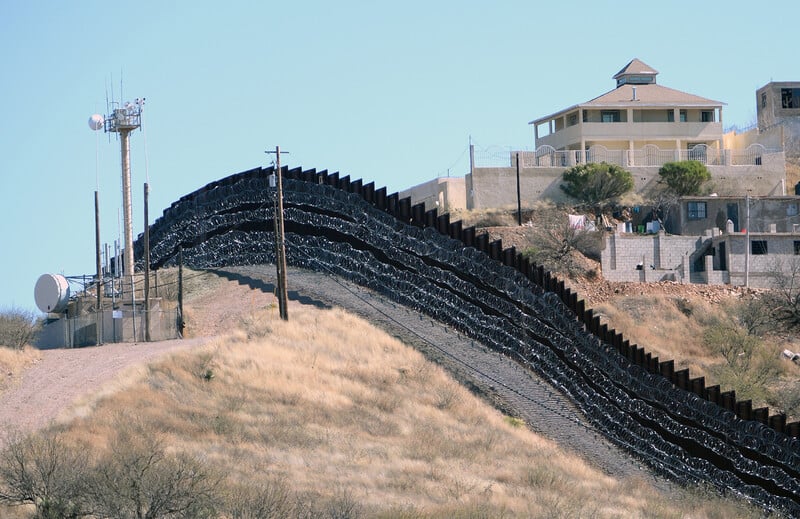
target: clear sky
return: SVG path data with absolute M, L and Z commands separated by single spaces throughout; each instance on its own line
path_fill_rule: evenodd
M 265 151 L 279 145 L 291 154 L 281 158 L 284 164 L 337 171 L 396 191 L 441 176 L 467 174 L 469 136 L 477 147 L 533 147 L 533 133 L 527 122 L 614 89 L 613 75 L 635 57 L 659 71 L 659 84 L 723 102 L 724 127 L 755 122 L 755 90 L 770 81 L 800 80 L 796 32 L 800 3 L 760 1 L 493 1 L 235 1 L 224 2 L 0 0 L 0 91 L 3 101 L 0 129 L 0 308 L 36 310 L 32 289 L 41 273 L 89 274 L 94 271 L 94 193 L 99 180 L 102 242 L 118 239 L 121 199 L 119 144 L 113 135 L 91 132 L 86 121 L 94 113 L 106 114 L 106 98 L 126 101 L 145 96 L 144 130 L 131 134 L 134 235 L 143 232 L 143 184 L 149 177 L 151 223 L 176 199 L 216 179 L 271 162 Z

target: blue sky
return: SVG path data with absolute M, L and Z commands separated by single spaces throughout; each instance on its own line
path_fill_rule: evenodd
M 99 178 L 102 242 L 112 243 L 119 236 L 118 209 L 121 204 L 119 144 L 113 136 L 90 131 L 86 122 L 93 113 L 106 113 L 106 95 L 122 102 L 145 96 L 144 130 L 131 135 L 134 235 L 143 231 L 142 185 L 149 177 L 151 223 L 176 199 L 216 179 L 271 162 L 265 151 L 279 145 L 288 152 L 282 163 L 340 172 L 396 191 L 443 175 L 462 176 L 468 171 L 468 144 L 470 136 L 478 149 L 493 146 L 530 147 L 534 141 L 528 121 L 600 95 L 614 87 L 612 76 L 634 57 L 659 70 L 659 84 L 724 102 L 723 125 L 747 125 L 755 120 L 755 90 L 770 81 L 800 80 L 796 26 L 800 4 L 734 1 L 611 2 L 566 0 L 545 3 L 526 1 L 281 2 L 45 1 L 1 0 L 0 11 L 0 67 L 4 117 L 0 127 L 0 241 L 0 308 L 34 309 L 33 286 L 42 273 L 78 275 L 94 271 L 94 193 Z

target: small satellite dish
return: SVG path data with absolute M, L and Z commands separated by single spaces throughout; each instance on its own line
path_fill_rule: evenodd
M 88 119 L 88 124 L 91 129 L 95 131 L 103 128 L 104 124 L 104 117 L 99 114 L 94 114 Z

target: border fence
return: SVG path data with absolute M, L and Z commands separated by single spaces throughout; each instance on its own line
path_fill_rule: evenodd
M 724 491 L 741 495 L 768 509 L 800 514 L 800 422 L 788 423 L 782 413 L 771 415 L 768 408 L 753 408 L 752 401 L 737 401 L 735 391 L 707 385 L 702 377 L 692 377 L 689 370 L 676 370 L 674 360 L 661 360 L 608 327 L 564 282 L 499 241 L 462 224 L 399 195 L 335 172 L 283 168 L 288 260 L 294 265 L 345 277 L 454 327 L 478 341 L 521 362 L 568 396 L 605 436 L 648 464 L 655 472 L 685 483 L 705 482 Z M 196 269 L 274 262 L 273 190 L 268 182 L 274 168 L 256 168 L 215 181 L 173 203 L 150 228 L 151 267 L 174 265 L 181 250 L 186 264 Z M 137 242 L 136 256 L 141 257 L 141 243 Z

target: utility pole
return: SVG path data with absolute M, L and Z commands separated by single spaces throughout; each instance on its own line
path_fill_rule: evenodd
M 750 246 L 750 197 L 748 193 L 746 196 L 746 227 L 745 232 L 746 236 L 745 251 L 745 274 L 744 283 L 745 287 L 749 287 L 749 276 Z
M 276 157 L 276 191 L 275 212 L 276 256 L 277 294 L 279 306 L 279 311 L 281 319 L 288 321 L 288 294 L 287 283 L 284 222 L 283 213 L 283 201 L 282 178 L 281 166 L 280 161 L 281 153 L 289 153 L 280 151 L 280 146 L 276 146 L 275 151 L 267 151 L 264 153 L 275 153 Z
M 515 161 L 516 163 L 516 184 L 517 194 L 518 222 L 518 226 L 522 226 L 521 203 L 520 175 L 520 154 L 516 153 Z
M 96 260 L 97 284 L 96 283 L 97 297 L 96 324 L 96 344 L 99 345 L 103 344 L 103 304 L 102 299 L 103 273 L 101 263 L 101 254 L 99 204 L 99 191 L 94 191 L 95 217 Z
M 149 216 L 148 212 L 149 196 L 149 184 L 144 182 L 144 219 L 145 223 L 144 232 L 144 296 L 145 305 L 144 307 L 145 325 L 145 342 L 151 342 L 150 299 L 149 293 L 150 283 L 150 255 L 149 232 Z

